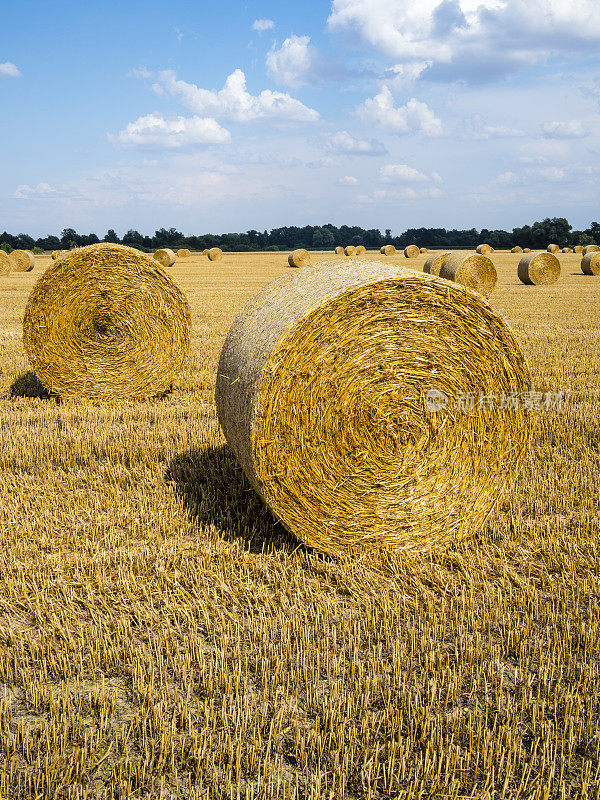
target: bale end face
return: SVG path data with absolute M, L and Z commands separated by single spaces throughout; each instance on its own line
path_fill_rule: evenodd
M 557 257 L 553 253 L 540 251 L 542 252 L 536 252 L 528 253 L 520 260 L 517 271 L 519 279 L 523 284 L 530 285 L 549 285 L 556 282 L 560 275 L 560 263 Z
M 428 252 L 428 248 L 424 247 L 421 247 L 420 249 L 420 253 L 423 254 L 429 253 Z
M 598 245 L 594 244 L 589 244 L 591 245 L 586 245 L 583 249 L 583 254 L 586 255 L 591 252 L 596 252 L 600 251 L 600 247 Z
M 216 261 L 221 259 L 223 255 L 223 251 L 220 248 L 217 247 L 209 249 L 207 255 L 210 261 Z
M 479 245 L 478 245 L 476 249 L 476 253 L 480 255 L 485 255 L 489 254 L 493 252 L 493 249 L 489 244 L 483 243 Z
M 310 253 L 305 249 L 300 248 L 296 250 L 289 254 L 288 259 L 288 263 L 290 267 L 304 267 L 310 264 L 311 260 Z
M 497 281 L 497 274 L 493 262 L 486 255 L 476 254 L 452 253 L 441 262 L 439 277 L 458 283 L 487 297 L 491 294 Z
M 366 247 L 362 245 L 358 245 L 355 249 L 355 255 L 362 255 L 367 252 L 366 251 Z
M 584 255 L 581 262 L 581 270 L 586 275 L 600 275 L 600 251 L 591 251 Z
M 173 266 L 176 260 L 176 255 L 172 249 L 166 248 L 162 248 L 154 251 L 154 257 L 163 267 L 167 268 Z
M 406 258 L 416 258 L 420 254 L 420 250 L 418 246 L 414 245 L 408 245 L 404 250 L 404 254 Z
M 549 244 L 547 247 L 547 252 L 552 253 L 558 252 L 560 250 L 559 245 L 555 244 Z
M 518 246 L 514 246 L 511 250 L 511 253 L 522 253 L 523 251 L 522 247 Z
M 176 254 L 178 258 L 186 258 L 191 256 L 191 253 L 189 249 L 183 248 L 178 250 Z
M 384 255 L 390 256 L 396 254 L 396 247 L 390 244 L 388 244 L 383 246 L 380 249 L 380 253 Z
M 337 246 L 335 249 L 335 254 L 339 255 L 343 255 L 345 254 L 344 247 L 340 246 Z
M 345 255 L 351 257 L 355 255 L 356 254 L 356 250 L 355 246 L 350 245 L 345 247 Z
M 449 252 L 444 252 L 442 253 L 436 253 L 431 255 L 426 261 L 423 269 L 424 273 L 433 275 L 434 276 L 439 276 L 442 265 L 446 258 L 452 254 Z
M 9 256 L 11 263 L 11 270 L 14 272 L 29 272 L 33 270 L 35 263 L 35 259 L 33 255 L 30 251 L 17 249 L 12 251 Z

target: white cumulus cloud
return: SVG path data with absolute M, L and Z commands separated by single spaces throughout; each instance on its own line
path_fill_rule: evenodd
M 0 64 L 0 77 L 20 77 L 21 73 L 19 69 L 11 62 L 7 61 Z
M 316 49 L 310 45 L 310 37 L 292 35 L 284 40 L 280 48 L 274 48 L 267 54 L 266 61 L 267 71 L 271 78 L 278 83 L 292 87 L 298 87 L 310 82 L 310 75 L 316 61 Z
M 269 19 L 256 19 L 252 25 L 252 29 L 260 33 L 274 28 L 275 24 L 273 20 Z
M 588 133 L 581 122 L 576 120 L 571 120 L 567 122 L 561 122 L 557 121 L 544 123 L 541 126 L 542 133 L 547 138 L 561 139 L 578 138 L 585 137 Z
M 316 122 L 319 118 L 319 114 L 288 94 L 269 90 L 264 90 L 257 95 L 252 95 L 247 91 L 245 74 L 241 69 L 237 69 L 228 76 L 222 89 L 218 90 L 208 90 L 182 80 L 178 80 L 176 74 L 170 70 L 160 72 L 153 88 L 160 95 L 169 95 L 178 99 L 195 114 L 227 118 L 234 121 L 243 123 L 261 120 L 270 120 L 284 122 Z
M 429 176 L 418 170 L 406 164 L 389 164 L 379 168 L 379 176 L 381 181 L 385 183 L 396 184 L 409 184 L 434 183 L 438 184 L 444 182 L 439 174 L 434 172 Z
M 387 154 L 388 151 L 384 144 L 375 139 L 359 138 L 353 136 L 346 131 L 339 131 L 327 142 L 327 150 L 332 153 L 347 155 L 357 155 L 378 156 Z
M 396 107 L 392 93 L 385 85 L 376 96 L 368 99 L 356 109 L 359 116 L 367 122 L 376 124 L 397 134 L 404 135 L 411 133 L 433 137 L 442 135 L 443 127 L 441 122 L 430 108 L 424 103 L 412 98 L 404 106 Z
M 130 123 L 112 139 L 115 143 L 128 147 L 171 149 L 184 149 L 198 146 L 222 144 L 228 143 L 231 139 L 229 131 L 219 125 L 215 119 L 195 116 L 190 118 L 179 116 L 174 119 L 165 119 L 159 114 L 153 113 L 141 117 Z
M 341 185 L 356 185 L 358 184 L 358 180 L 356 177 L 347 175 L 342 177 L 337 181 Z

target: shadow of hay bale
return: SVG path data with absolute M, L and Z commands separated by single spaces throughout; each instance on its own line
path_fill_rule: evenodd
M 28 397 L 32 397 L 52 399 L 59 404 L 61 401 L 60 397 L 48 391 L 38 379 L 33 372 L 29 371 L 18 376 L 9 388 L 9 398 Z
M 224 446 L 202 449 L 195 449 L 176 456 L 169 464 L 164 478 L 182 498 L 190 518 L 199 524 L 213 525 L 227 541 L 239 540 L 249 552 L 258 553 L 272 549 L 290 552 L 297 549 L 312 552 L 311 548 L 298 541 L 275 517 L 250 485 L 229 447 Z

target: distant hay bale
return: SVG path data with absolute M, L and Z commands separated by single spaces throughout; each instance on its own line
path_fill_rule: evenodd
M 311 260 L 311 256 L 309 252 L 305 249 L 300 248 L 295 250 L 289 254 L 288 258 L 288 262 L 290 267 L 304 267 L 310 264 Z
M 355 249 L 355 255 L 361 255 L 365 253 L 366 253 L 366 247 L 362 245 L 358 245 Z
M 344 247 L 340 246 L 337 246 L 335 249 L 335 254 L 340 255 L 344 255 L 345 253 Z
M 216 261 L 221 259 L 223 255 L 223 251 L 217 247 L 209 249 L 207 254 L 209 261 Z
M 531 251 L 531 249 L 526 247 L 527 248 L 523 248 L 523 253 L 530 253 Z
M 202 253 L 203 256 L 208 256 L 209 250 L 208 248 L 207 248 L 203 250 Z
M 600 251 L 600 247 L 599 246 L 594 244 L 589 244 L 591 245 L 586 245 L 583 249 L 583 254 L 586 255 L 591 252 L 596 252 Z
M 422 551 L 433 545 L 459 541 L 480 529 L 516 477 L 528 447 L 532 418 L 523 403 L 477 407 L 480 398 L 512 393 L 522 396 L 531 389 L 531 375 L 513 334 L 482 296 L 449 282 L 404 267 L 364 260 L 350 263 L 330 262 L 281 278 L 262 289 L 236 317 L 223 346 L 217 371 L 215 404 L 224 435 L 250 481 L 278 519 L 301 541 L 329 555 L 364 554 L 368 560 L 377 550 Z M 457 397 L 476 397 L 475 412 L 458 404 Z
M 420 249 L 420 253 L 423 254 L 429 253 L 428 252 L 428 248 L 426 247 L 421 247 Z
M 171 267 L 175 263 L 176 259 L 176 255 L 173 250 L 166 248 L 157 249 L 154 253 L 154 257 L 162 266 L 166 268 Z
M 62 251 L 58 250 L 54 250 L 56 251 L 52 251 L 51 256 L 52 260 L 55 260 L 61 257 Z
M 577 253 L 583 253 L 584 248 L 583 247 L 582 245 L 576 245 L 574 248 L 574 252 Z
M 563 249 L 562 247 L 562 252 L 565 253 L 571 253 L 573 252 L 572 248 L 568 247 L 564 247 Z
M 184 294 L 153 257 L 121 245 L 103 243 L 76 249 L 51 264 L 36 284 L 27 303 L 23 325 L 23 344 L 34 373 L 46 388 L 64 398 L 107 401 L 153 397 L 167 391 L 186 357 L 190 339 L 190 309 Z
M 511 250 L 511 253 L 522 253 L 523 251 L 522 247 L 518 246 L 514 246 Z
M 518 276 L 522 283 L 529 285 L 548 285 L 557 281 L 560 275 L 560 263 L 557 257 L 553 253 L 541 251 L 527 254 L 520 261 L 518 265 Z
M 558 252 L 560 250 L 559 245 L 555 244 L 549 244 L 547 247 L 547 252 L 552 253 Z
M 417 258 L 420 253 L 420 248 L 416 245 L 410 245 L 404 248 L 404 254 L 406 258 Z
M 497 280 L 497 274 L 493 262 L 486 255 L 476 254 L 452 253 L 443 260 L 440 269 L 439 277 L 458 283 L 487 297 L 492 293 Z
M 0 249 L 0 275 L 6 275 L 10 273 L 12 266 L 11 261 L 8 255 L 5 251 Z
M 11 270 L 14 272 L 29 272 L 33 270 L 35 263 L 35 259 L 33 255 L 30 251 L 17 249 L 12 251 L 9 256 L 11 263 Z
M 480 255 L 486 255 L 492 252 L 493 252 L 493 248 L 488 244 L 485 243 L 478 245 L 476 249 L 476 253 Z
M 396 253 L 396 249 L 393 245 L 389 244 L 385 245 L 380 248 L 380 253 L 384 255 L 389 255 L 387 256 L 393 255 Z
M 440 253 L 434 253 L 427 259 L 424 265 L 423 271 L 428 274 L 439 276 L 440 274 L 441 267 L 444 261 L 451 253 L 449 252 L 444 252 Z
M 350 257 L 355 255 L 356 254 L 356 250 L 355 246 L 350 245 L 345 247 L 345 255 Z
M 179 249 L 177 252 L 177 257 L 179 258 L 183 258 L 190 257 L 191 253 L 189 249 L 188 249 L 182 248 L 184 249 Z
M 591 251 L 583 256 L 581 263 L 581 269 L 584 274 L 589 275 L 600 275 L 600 251 Z

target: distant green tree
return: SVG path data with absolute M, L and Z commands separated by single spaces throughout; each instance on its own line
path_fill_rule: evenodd
M 330 229 L 326 228 L 316 227 L 312 237 L 312 246 L 316 249 L 328 250 L 334 247 L 335 242 L 333 234 Z
M 11 253 L 12 252 L 14 248 L 7 242 L 3 241 L 0 245 L 0 249 L 7 253 Z
M 114 229 L 109 229 L 103 239 L 104 243 L 113 243 L 117 244 L 120 243 L 120 239 Z

